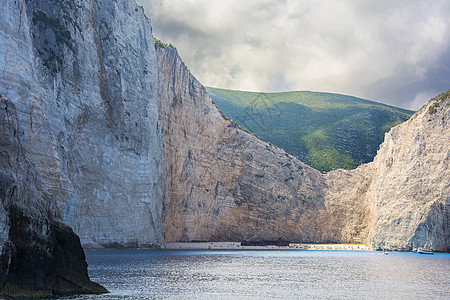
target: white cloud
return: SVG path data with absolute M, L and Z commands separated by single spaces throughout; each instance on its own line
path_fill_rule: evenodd
M 158 38 L 174 44 L 193 73 L 203 84 L 225 88 L 262 91 L 298 90 L 302 89 L 343 93 L 379 101 L 407 108 L 417 109 L 426 102 L 422 95 L 434 95 L 450 88 L 450 22 L 448 16 L 450 12 L 450 1 L 444 0 L 427 1 L 423 0 L 375 1 L 295 0 L 251 0 L 247 1 L 233 0 L 140 0 L 153 22 L 154 33 Z

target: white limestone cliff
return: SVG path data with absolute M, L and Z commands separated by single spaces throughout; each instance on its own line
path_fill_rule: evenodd
M 432 99 L 409 120 L 388 132 L 373 163 L 369 164 L 367 176 L 371 177 L 372 182 L 366 196 L 370 203 L 373 216 L 373 221 L 370 235 L 374 246 L 380 248 L 384 246 L 414 247 L 424 247 L 442 251 L 450 251 L 450 93 L 446 92 Z
M 55 202 L 46 191 L 40 180 L 39 174 L 27 157 L 27 153 L 24 144 L 24 136 L 19 124 L 15 107 L 11 101 L 0 94 L 0 269 L 0 298 L 13 299 L 19 298 L 46 297 L 54 295 L 94 293 L 95 294 L 106 293 L 107 289 L 89 280 L 85 256 L 78 237 L 71 228 L 61 222 L 55 214 Z
M 0 14 L 0 92 L 11 98 L 17 108 L 19 121 L 24 131 L 27 156 L 35 165 L 49 194 L 57 200 L 57 211 L 80 237 L 84 247 L 135 247 L 161 245 L 165 241 L 220 240 L 267 240 L 282 239 L 307 242 L 355 242 L 372 244 L 376 247 L 424 246 L 444 251 L 449 249 L 448 225 L 449 159 L 448 98 L 433 101 L 410 120 L 389 132 L 374 161 L 351 171 L 337 170 L 324 175 L 300 162 L 282 150 L 261 141 L 221 114 L 214 105 L 202 85 L 192 76 L 174 48 L 161 47 L 155 52 L 150 21 L 133 0 L 6 0 Z
M 351 171 L 337 170 L 324 175 L 300 162 L 280 149 L 263 142 L 245 131 L 222 115 L 213 104 L 202 85 L 192 76 L 174 48 L 162 46 L 157 48 L 159 79 L 159 109 L 165 149 L 165 160 L 168 194 L 164 212 L 164 236 L 166 242 L 179 241 L 275 240 L 279 238 L 292 241 L 313 242 L 367 243 L 375 248 L 426 247 L 441 251 L 449 251 L 448 205 L 449 201 L 449 148 L 450 142 L 448 92 L 432 101 L 408 121 L 392 129 L 387 135 L 374 161 Z M 437 112 L 430 113 L 430 106 Z
M 275 240 L 279 238 L 293 240 L 339 242 L 339 228 L 343 219 L 333 219 L 333 208 L 327 209 L 323 198 L 324 180 L 319 172 L 304 164 L 282 150 L 261 141 L 221 114 L 212 102 L 204 87 L 193 77 L 174 48 L 157 47 L 159 79 L 159 108 L 165 151 L 165 162 L 168 194 L 164 209 L 164 237 L 166 242 L 200 240 L 204 241 L 251 240 Z
M 156 58 L 150 22 L 133 0 L 115 1 L 70 0 L 66 1 L 42 0 L 30 1 L 18 0 L 6 0 L 0 16 L 0 91 L 12 99 L 18 110 L 19 120 L 25 132 L 25 142 L 28 154 L 36 166 L 49 192 L 57 201 L 63 220 L 79 234 L 84 245 L 91 247 L 114 246 L 142 246 L 159 245 L 161 241 L 161 218 L 162 202 L 165 196 L 165 181 L 162 160 L 163 152 L 156 108 L 157 86 Z

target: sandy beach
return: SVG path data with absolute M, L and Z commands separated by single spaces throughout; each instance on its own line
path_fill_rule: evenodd
M 246 250 L 271 250 L 269 249 L 278 250 L 335 250 L 358 251 L 370 251 L 374 249 L 366 245 L 360 244 L 313 244 L 291 243 L 287 246 L 277 246 L 273 245 L 261 246 L 242 246 L 240 242 L 191 242 L 193 243 L 185 242 L 179 243 L 168 243 L 163 246 L 163 249 L 209 249 L 216 249 L 233 250 L 237 249 Z

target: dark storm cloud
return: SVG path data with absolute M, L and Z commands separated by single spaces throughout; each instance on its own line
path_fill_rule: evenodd
M 277 1 L 259 0 L 242 1 L 238 0 L 163 0 L 139 0 L 152 20 L 155 36 L 176 46 L 192 72 L 203 84 L 226 88 L 259 91 L 302 90 L 326 91 L 349 94 L 407 108 L 417 109 L 431 97 L 450 88 L 449 66 L 450 62 L 450 1 L 444 0 L 427 1 L 423 0 L 376 1 L 294 0 Z

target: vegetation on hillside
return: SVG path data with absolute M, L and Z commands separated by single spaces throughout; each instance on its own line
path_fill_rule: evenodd
M 339 168 L 350 169 L 355 168 L 360 164 L 372 161 L 378 149 L 384 138 L 384 134 L 392 127 L 408 119 L 414 112 L 354 97 L 337 94 L 312 92 L 307 91 L 274 93 L 258 93 L 229 90 L 207 87 L 210 96 L 220 110 L 226 115 L 251 132 L 255 133 L 263 140 L 282 148 L 302 161 L 322 172 L 327 172 Z

